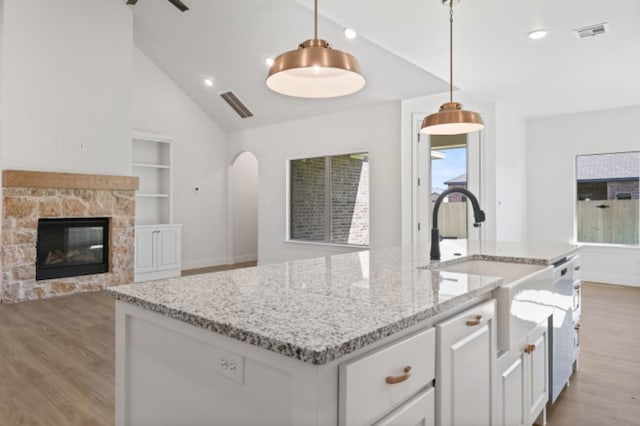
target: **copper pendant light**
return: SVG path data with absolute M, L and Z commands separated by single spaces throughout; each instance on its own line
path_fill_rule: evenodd
M 273 64 L 270 68 L 266 83 L 271 90 L 289 96 L 307 98 L 324 98 L 337 97 L 352 94 L 362 89 L 366 82 L 360 71 L 360 67 L 356 58 L 345 52 L 331 48 L 328 42 L 317 37 L 318 17 L 317 0 L 314 0 L 314 38 L 301 43 L 296 50 L 289 51 L 276 57 Z
M 453 52 L 453 44 L 452 40 L 453 32 L 453 0 L 441 0 L 445 3 L 449 3 L 450 15 L 450 98 L 449 102 L 442 104 L 438 112 L 425 117 L 422 123 L 420 132 L 425 134 L 446 135 L 465 134 L 480 130 L 484 128 L 483 120 L 479 113 L 462 110 L 462 104 L 453 101 L 453 62 L 452 58 Z

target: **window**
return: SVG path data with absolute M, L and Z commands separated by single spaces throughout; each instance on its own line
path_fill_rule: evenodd
M 457 135 L 453 136 L 445 136 L 431 137 L 431 163 L 432 200 L 433 204 L 442 192 L 453 187 L 459 187 L 467 189 L 468 185 L 467 178 L 467 144 L 466 135 Z M 467 238 L 467 197 L 460 193 L 451 193 L 443 201 L 439 210 L 438 227 L 442 238 Z
M 640 238 L 639 191 L 640 161 L 640 151 L 629 152 L 583 155 L 576 156 L 577 206 L 576 210 L 577 226 L 577 242 L 638 245 Z
M 368 153 L 349 154 L 291 160 L 289 166 L 290 189 L 289 196 L 289 239 L 294 240 L 354 245 L 369 245 L 369 170 Z

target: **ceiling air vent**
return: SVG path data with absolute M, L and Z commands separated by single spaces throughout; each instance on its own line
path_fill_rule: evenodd
M 596 36 L 606 34 L 609 32 L 608 24 L 606 23 L 602 23 L 581 28 L 573 30 L 577 38 L 579 39 Z
M 219 94 L 234 110 L 241 118 L 245 118 L 252 117 L 253 113 L 239 100 L 233 92 L 229 91 L 230 92 L 226 92 Z

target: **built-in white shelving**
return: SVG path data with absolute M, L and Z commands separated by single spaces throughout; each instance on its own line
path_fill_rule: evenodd
M 135 195 L 136 204 L 135 213 L 135 252 L 134 273 L 136 282 L 169 277 L 179 276 L 181 267 L 181 225 L 173 224 L 172 199 L 172 138 L 152 133 L 135 131 L 132 136 L 132 175 L 139 177 L 139 188 Z
M 132 137 L 132 174 L 140 178 L 139 189 L 136 194 L 136 225 L 172 224 L 172 163 L 172 138 L 166 136 L 145 132 L 135 131 Z

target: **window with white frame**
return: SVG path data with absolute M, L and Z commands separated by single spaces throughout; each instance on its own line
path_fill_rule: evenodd
M 638 245 L 640 240 L 639 184 L 640 168 L 640 151 L 582 155 L 576 156 L 576 182 L 577 186 L 576 213 L 577 242 L 592 243 Z
M 368 152 L 290 160 L 289 167 L 289 239 L 303 241 L 364 246 L 369 245 L 369 169 Z

